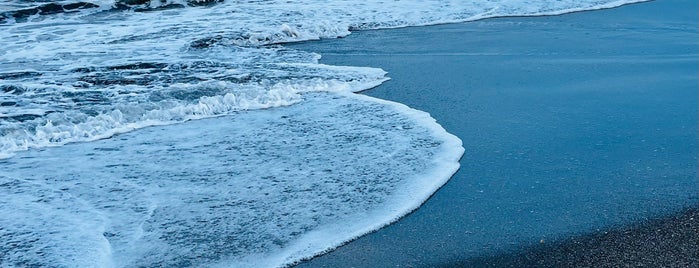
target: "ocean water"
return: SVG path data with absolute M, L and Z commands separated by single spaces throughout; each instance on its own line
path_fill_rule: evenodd
M 427 114 L 402 105 L 356 94 L 388 80 L 387 73 L 377 68 L 322 65 L 318 54 L 286 48 L 283 43 L 346 36 L 353 30 L 388 28 L 467 21 L 498 16 L 550 15 L 612 7 L 636 1 L 331 1 L 158 1 L 137 5 L 118 4 L 110 0 L 77 2 L 73 1 L 14 0 L 0 3 L 0 193 L 0 266 L 118 267 L 149 266 L 281 267 L 321 253 L 393 221 L 419 206 L 458 169 L 462 141 L 445 130 Z

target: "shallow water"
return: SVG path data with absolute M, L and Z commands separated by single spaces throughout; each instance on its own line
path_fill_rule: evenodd
M 199 7 L 183 1 L 124 7 L 109 1 L 68 2 L 16 1 L 0 6 L 0 170 L 2 201 L 0 209 L 1 264 L 9 266 L 42 265 L 95 266 L 273 266 L 286 265 L 322 252 L 386 224 L 416 208 L 454 173 L 463 150 L 459 139 L 445 132 L 429 115 L 398 104 L 352 94 L 386 82 L 385 71 L 374 68 L 319 65 L 320 55 L 284 47 L 281 43 L 349 35 L 351 29 L 375 29 L 465 21 L 496 16 L 555 14 L 616 6 L 633 1 L 470 1 L 401 2 L 397 1 L 330 2 L 228 1 Z
M 357 240 L 298 267 L 361 267 L 379 264 L 383 266 L 446 267 L 474 258 L 539 247 L 542 239 L 548 244 L 588 234 L 597 235 L 620 226 L 635 225 L 648 219 L 670 215 L 687 207 L 697 207 L 699 191 L 697 180 L 697 73 L 699 69 L 697 35 L 697 2 L 689 0 L 661 0 L 607 10 L 534 18 L 499 18 L 461 24 L 359 32 L 344 39 L 303 43 L 292 47 L 321 53 L 326 64 L 382 67 L 393 79 L 365 93 L 371 96 L 403 103 L 417 109 L 428 111 L 446 130 L 462 139 L 465 152 L 459 171 L 419 209 L 394 224 Z
M 455 171 L 461 150 L 458 140 L 449 135 L 415 123 L 422 120 L 431 121 L 427 114 L 353 95 L 330 96 L 326 93 L 306 94 L 302 103 L 288 108 L 242 112 L 235 115 L 195 121 L 184 124 L 149 128 L 103 140 L 29 152 L 3 161 L 1 215 L 3 260 L 10 264 L 73 266 L 188 266 L 192 265 L 273 266 L 290 262 L 346 240 L 394 219 L 401 212 L 416 206 Z

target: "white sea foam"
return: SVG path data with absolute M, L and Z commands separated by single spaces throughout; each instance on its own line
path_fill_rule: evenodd
M 42 151 L 31 151 L 1 163 L 2 221 L 2 241 L 19 241 L 24 247 L 13 247 L 3 243 L 5 263 L 58 264 L 78 264 L 82 267 L 94 267 L 112 263 L 119 267 L 146 266 L 180 266 L 273 267 L 291 263 L 316 254 L 393 221 L 416 207 L 444 183 L 458 167 L 458 159 L 463 151 L 460 140 L 444 131 L 428 114 L 401 105 L 354 94 L 308 93 L 300 104 L 281 109 L 246 111 L 232 116 L 195 121 L 185 124 L 150 128 L 91 143 L 74 144 Z M 59 223 L 43 228 L 49 222 Z
M 262 99 L 274 85 L 294 83 L 298 79 L 315 79 L 322 84 L 328 81 L 373 85 L 385 79 L 377 76 L 378 70 L 369 68 L 339 69 L 317 64 L 318 55 L 274 46 L 260 46 L 269 44 L 345 36 L 353 29 L 374 29 L 466 21 L 489 17 L 521 15 L 542 15 L 611 7 L 636 1 L 589 0 L 581 1 L 512 1 L 508 0 L 438 1 L 227 1 L 208 7 L 193 7 L 158 10 L 175 3 L 187 7 L 187 1 L 154 1 L 147 5 L 150 11 L 140 12 L 142 5 L 130 10 L 117 10 L 113 0 L 88 0 L 100 7 L 80 9 L 65 13 L 31 16 L 16 23 L 8 8 L 5 23 L 0 25 L 0 124 L 0 155 L 10 155 L 15 151 L 107 137 L 126 130 L 152 125 L 153 118 L 141 115 L 126 116 L 115 122 L 114 113 L 128 114 L 114 107 L 132 106 L 145 113 L 176 109 L 173 105 L 187 111 L 201 96 L 222 98 L 241 87 L 256 87 Z M 206 89 L 191 93 L 188 100 L 177 99 L 184 94 L 172 97 L 173 84 L 195 84 L 229 82 L 229 89 L 214 91 Z M 195 113 L 197 118 L 228 114 L 244 107 L 229 107 L 214 113 Z M 159 123 L 179 123 L 186 115 L 170 113 L 173 118 L 156 118 Z M 44 4 L 16 1 L 10 3 L 18 9 Z M 80 131 L 81 126 L 89 127 L 96 124 L 103 126 L 101 130 Z M 247 107 L 266 108 L 276 106 L 271 101 Z M 53 134 L 37 132 L 48 130 L 51 126 L 61 137 L 52 139 Z M 71 118 L 71 122 L 59 122 L 54 118 Z M 290 91 L 280 95 L 291 96 L 296 92 Z M 54 1 L 64 5 L 76 2 Z M 163 97 L 156 103 L 153 95 Z M 282 101 L 275 104 L 284 105 L 291 102 Z M 254 100 L 255 96 L 245 97 Z
M 461 1 L 229 1 L 206 7 L 171 8 L 170 4 L 188 5 L 186 1 L 166 1 L 124 10 L 115 7 L 112 0 L 88 1 L 98 5 L 54 14 L 13 16 L 15 10 L 32 8 L 45 3 L 18 1 L 0 4 L 0 176 L 0 266 L 52 265 L 89 267 L 174 266 L 283 266 L 322 252 L 393 221 L 421 204 L 456 171 L 463 150 L 459 140 L 447 133 L 426 114 L 400 105 L 350 93 L 374 87 L 386 80 L 385 72 L 376 68 L 327 66 L 317 63 L 321 55 L 284 48 L 280 43 L 346 36 L 353 29 L 375 29 L 467 21 L 489 17 L 557 14 L 609 7 L 638 1 L 589 0 L 537 1 L 487 0 Z M 73 1 L 53 1 L 67 5 Z
M 72 142 L 97 140 L 143 127 L 184 122 L 189 120 L 229 114 L 240 110 L 261 109 L 291 105 L 300 101 L 300 93 L 321 91 L 332 92 L 346 91 L 354 92 L 373 87 L 386 80 L 384 71 L 377 69 L 328 66 L 317 64 L 311 67 L 304 64 L 278 64 L 279 68 L 301 68 L 309 71 L 300 77 L 271 82 L 275 77 L 269 73 L 261 82 L 247 83 L 238 83 L 213 79 L 196 83 L 181 83 L 173 84 L 153 92 L 138 86 L 113 86 L 97 93 L 96 99 L 108 99 L 107 103 L 88 106 L 95 115 L 87 115 L 81 110 L 86 108 L 79 103 L 74 103 L 75 96 L 87 95 L 86 101 L 96 92 L 61 88 L 43 88 L 33 83 L 27 87 L 28 91 L 33 90 L 31 98 L 33 102 L 41 101 L 43 105 L 27 105 L 23 107 L 0 107 L 0 115 L 12 119 L 15 114 L 28 115 L 42 115 L 56 106 L 66 107 L 77 106 L 76 109 L 55 112 L 23 122 L 14 122 L 0 128 L 3 134 L 0 138 L 0 156 L 10 157 L 15 152 L 35 148 L 57 146 Z M 54 100 L 52 94 L 42 94 L 47 91 L 73 97 L 66 103 Z M 328 77 L 324 79 L 319 78 L 312 72 L 320 68 Z M 271 70 L 268 72 L 277 71 L 274 75 L 291 76 L 288 71 Z M 229 77 L 231 70 L 223 70 Z M 331 75 L 334 71 L 338 75 Z

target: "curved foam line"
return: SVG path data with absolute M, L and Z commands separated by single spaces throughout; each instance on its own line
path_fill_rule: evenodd
M 442 186 L 446 183 L 459 168 L 459 161 L 464 152 L 461 139 L 449 133 L 431 117 L 428 113 L 410 108 L 403 104 L 352 93 L 345 91 L 340 91 L 335 93 L 390 106 L 431 130 L 429 134 L 443 141 L 438 154 L 433 157 L 432 162 L 434 166 L 423 174 L 414 177 L 412 183 L 400 190 L 398 194 L 385 204 L 392 206 L 387 210 L 375 210 L 349 225 L 343 225 L 337 224 L 307 233 L 298 241 L 273 256 L 266 256 L 266 266 L 288 266 L 298 262 L 327 252 L 361 236 L 374 231 L 394 222 L 418 208 Z M 597 9 L 611 8 L 631 3 L 646 2 L 644 1 L 618 1 L 599 6 Z M 350 91 L 358 91 L 365 90 L 378 85 L 385 80 L 353 86 Z M 547 13 L 527 15 L 530 16 L 555 15 L 594 9 L 581 9 L 564 10 Z M 433 24 L 450 23 L 452 22 L 436 22 Z M 469 20 L 451 21 L 454 22 L 464 22 Z
M 328 252 L 351 241 L 395 222 L 417 209 L 426 201 L 454 175 L 460 166 L 459 162 L 464 152 L 461 139 L 447 132 L 429 113 L 411 108 L 401 103 L 376 98 L 364 95 L 344 92 L 338 94 L 389 106 L 412 119 L 419 124 L 429 129 L 432 136 L 442 141 L 437 154 L 432 159 L 432 168 L 423 174 L 415 175 L 411 182 L 404 185 L 403 189 L 398 189 L 395 196 L 383 206 L 386 210 L 375 210 L 349 225 L 334 224 L 306 233 L 303 237 L 277 254 L 270 256 L 249 256 L 246 265 L 268 267 L 286 267 Z M 259 260 L 267 260 L 261 264 Z

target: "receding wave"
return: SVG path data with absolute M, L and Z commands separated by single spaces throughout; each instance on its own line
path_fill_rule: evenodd
M 28 1 L 16 0 L 0 3 L 0 189 L 0 266 L 60 266 L 103 267 L 216 265 L 246 267 L 284 266 L 320 253 L 384 225 L 416 208 L 454 173 L 463 150 L 460 141 L 440 127 L 429 115 L 400 105 L 352 93 L 376 86 L 388 79 L 383 69 L 319 65 L 320 55 L 284 47 L 283 43 L 347 36 L 351 30 L 388 28 L 468 21 L 491 17 L 545 15 L 612 7 L 638 1 L 572 0 L 520 1 L 505 0 L 441 1 L 290 1 L 142 0 Z
M 395 220 L 418 206 L 450 177 L 458 166 L 458 159 L 463 151 L 460 140 L 447 133 L 426 114 L 403 106 L 349 93 L 307 93 L 303 102 L 283 109 L 245 111 L 231 116 L 147 129 L 96 142 L 67 145 L 53 150 L 32 151 L 10 161 L 0 162 L 3 171 L 0 175 L 0 224 L 3 241 L 20 241 L 17 248 L 0 241 L 0 264 L 29 264 L 37 266 L 128 267 L 142 266 L 177 267 L 184 266 L 273 267 L 288 264 L 319 253 Z
M 198 105 L 201 98 L 223 98 L 234 94 L 237 99 L 264 99 L 271 89 L 280 85 L 333 83 L 337 86 L 343 83 L 373 86 L 384 79 L 382 72 L 369 68 L 334 69 L 317 64 L 319 55 L 287 49 L 276 44 L 288 42 L 345 36 L 352 29 L 373 29 L 465 21 L 498 16 L 555 14 L 572 11 L 610 7 L 634 1 L 491 1 L 366 1 L 355 3 L 351 1 L 200 1 L 93 0 L 80 2 L 58 1 L 14 1 L 16 10 L 3 12 L 1 17 L 10 20 L 27 22 L 5 24 L 0 32 L 0 88 L 2 92 L 0 111 L 0 155 L 8 155 L 25 149 L 59 145 L 69 142 L 90 140 L 154 124 L 182 122 L 182 118 L 206 117 L 203 112 L 189 117 L 172 113 L 172 118 L 151 118 L 148 113 Z M 254 106 L 269 107 L 295 102 L 291 99 Z M 208 116 L 227 114 L 240 109 L 232 108 L 226 111 L 218 110 Z M 82 127 L 102 125 L 98 131 L 83 132 Z M 158 10 L 171 5 L 181 5 L 189 8 Z M 61 13 L 59 17 L 36 15 Z M 282 96 L 295 96 L 296 92 L 290 92 Z M 146 8 L 153 12 L 135 12 Z M 108 12 L 123 7 L 121 12 Z M 115 119 L 114 114 L 125 115 Z
M 13 152 L 29 149 L 61 145 L 72 142 L 97 140 L 143 127 L 176 123 L 209 117 L 229 114 L 236 111 L 286 106 L 299 102 L 303 92 L 320 92 L 358 91 L 378 85 L 385 80 L 383 70 L 319 65 L 310 67 L 291 64 L 277 65 L 276 70 L 280 78 L 247 72 L 243 75 L 234 75 L 228 68 L 217 66 L 218 70 L 225 69 L 226 74 L 210 73 L 212 77 L 223 76 L 217 79 L 207 79 L 200 76 L 190 77 L 185 70 L 189 67 L 179 66 L 177 73 L 157 73 L 155 66 L 164 69 L 161 64 L 142 64 L 124 65 L 89 71 L 81 70 L 71 72 L 79 84 L 67 89 L 62 87 L 50 88 L 43 87 L 7 88 L 8 95 L 0 105 L 0 118 L 4 123 L 0 128 L 0 150 L 6 158 Z M 313 68 L 325 75 L 336 71 L 335 79 L 322 79 L 314 75 Z M 298 77 L 293 77 L 295 68 L 302 68 L 310 71 Z M 109 86 L 101 90 L 92 89 L 93 85 Z

